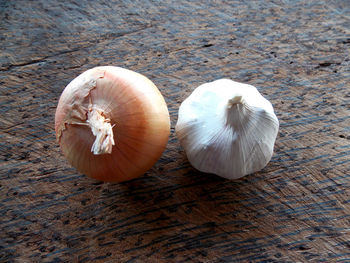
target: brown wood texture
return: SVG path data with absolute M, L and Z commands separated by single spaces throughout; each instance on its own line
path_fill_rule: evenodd
M 0 262 L 350 262 L 350 87 L 350 4 L 347 0 L 319 1 L 300 0 L 270 1 L 167 1 L 89 1 L 85 0 L 57 1 L 49 0 L 27 1 L 1 1 L 0 6 L 0 84 L 1 88 L 0 149 Z M 97 65 L 112 65 L 125 67 L 146 75 L 159 87 L 169 107 L 172 128 L 168 146 L 161 158 L 144 177 L 124 183 L 101 183 L 80 174 L 66 162 L 55 140 L 54 115 L 58 99 L 64 87 L 80 73 Z M 238 180 L 232 181 L 196 171 L 189 163 L 175 136 L 174 128 L 180 103 L 199 85 L 223 77 L 252 84 L 273 104 L 281 125 L 272 161 L 261 171 Z

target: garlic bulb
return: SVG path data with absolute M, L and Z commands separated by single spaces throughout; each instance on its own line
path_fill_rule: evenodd
M 279 124 L 271 103 L 262 96 L 255 87 L 226 79 L 220 79 L 200 86 L 181 104 L 176 127 L 176 134 L 191 164 L 197 169 L 203 172 L 212 173 L 228 179 L 235 179 L 260 170 L 265 167 L 272 157 L 274 144 L 278 132 Z
M 139 176 L 145 173 L 159 158 L 166 146 L 170 132 L 170 122 L 168 110 L 163 97 L 155 85 L 146 77 L 138 73 L 123 68 L 108 66 L 92 68 L 86 71 L 70 82 L 61 95 L 57 108 L 55 118 L 55 127 L 57 139 L 65 156 L 71 164 L 81 172 L 102 181 L 125 181 Z

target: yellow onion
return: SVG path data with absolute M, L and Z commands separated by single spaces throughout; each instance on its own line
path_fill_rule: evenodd
M 119 182 L 129 180 L 140 176 L 150 169 L 160 157 L 166 146 L 170 131 L 170 122 L 168 110 L 163 97 L 155 85 L 146 77 L 133 71 L 118 67 L 105 66 L 91 69 L 84 72 L 68 84 L 61 96 L 56 110 L 55 123 L 56 138 L 60 145 L 63 153 L 72 166 L 76 168 L 81 172 L 93 178 L 104 181 L 114 181 Z

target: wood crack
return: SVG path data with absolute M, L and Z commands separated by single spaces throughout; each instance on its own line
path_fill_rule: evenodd
M 110 40 L 126 36 L 132 34 L 133 34 L 146 29 L 152 27 L 152 25 L 146 25 L 142 27 L 135 30 L 128 31 L 124 32 L 114 33 L 113 32 L 102 35 L 97 39 L 93 41 L 90 41 L 88 45 L 77 47 L 70 50 L 56 52 L 56 53 L 39 58 L 28 61 L 12 64 L 6 64 L 0 65 L 0 72 L 8 71 L 14 68 L 32 65 L 39 63 L 46 62 L 46 60 L 54 57 L 66 54 L 71 53 L 91 47 L 91 45 L 96 45 L 104 41 Z
M 14 64 L 3 65 L 1 69 L 0 67 L 0 71 L 7 71 L 12 69 L 13 68 L 26 66 L 44 62 L 48 59 L 53 57 L 63 55 L 68 53 L 72 53 L 77 51 L 81 48 L 74 48 L 74 49 L 63 51 L 58 52 L 51 55 L 46 56 L 36 59 L 34 59 L 30 61 Z

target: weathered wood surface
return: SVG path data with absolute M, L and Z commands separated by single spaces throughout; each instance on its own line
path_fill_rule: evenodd
M 2 1 L 0 5 L 0 81 L 1 89 L 0 258 L 0 262 L 350 262 L 350 108 L 350 5 L 348 1 L 311 1 L 307 0 L 265 1 L 82 1 Z M 63 157 L 55 140 L 54 127 L 54 112 L 60 94 L 69 81 L 82 72 L 97 65 L 113 65 L 126 67 L 144 74 L 154 81 L 164 95 L 171 113 L 172 131 L 168 146 L 159 162 L 142 178 L 121 184 L 101 183 L 88 178 L 69 166 Z M 264 170 L 236 181 L 229 181 L 213 175 L 200 173 L 190 166 L 173 132 L 179 104 L 198 84 L 225 77 L 255 85 L 273 103 L 280 125 L 274 157 Z

